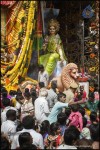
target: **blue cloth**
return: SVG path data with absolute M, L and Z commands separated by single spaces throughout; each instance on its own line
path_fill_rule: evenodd
M 64 135 L 65 131 L 67 128 L 67 126 L 65 125 L 60 125 L 61 133 L 61 135 Z
M 68 103 L 63 103 L 58 101 L 57 103 L 56 101 L 56 103 L 52 109 L 50 114 L 49 115 L 47 119 L 50 123 L 50 124 L 57 121 L 57 116 L 62 110 L 62 108 L 67 107 L 68 107 Z
M 83 10 L 82 15 L 84 18 L 92 18 L 94 15 L 94 13 L 91 6 L 89 5 Z

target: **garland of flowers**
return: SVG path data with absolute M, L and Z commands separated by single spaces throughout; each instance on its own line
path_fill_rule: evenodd
M 15 52 L 19 50 L 18 49 L 20 50 L 21 45 L 22 41 L 25 37 L 24 33 L 25 27 L 27 25 L 23 25 L 25 24 L 25 16 L 26 18 L 25 14 L 27 11 L 27 13 L 29 12 L 24 9 L 22 9 L 21 12 L 18 13 L 22 14 L 20 16 L 20 21 L 21 19 L 20 23 L 21 22 L 19 30 L 19 33 L 15 33 L 17 34 L 16 45 L 14 48 L 15 50 L 14 49 Z M 17 58 L 17 54 L 13 54 L 12 52 L 13 56 L 13 61 L 8 63 L 6 62 L 2 62 L 1 60 L 1 64 L 5 65 L 6 66 L 5 69 L 6 67 L 5 71 L 4 69 L 5 68 L 1 69 L 1 73 L 4 74 L 9 70 L 11 70 L 11 69 L 15 64 Z M 18 17 L 19 19 L 19 14 Z M 26 21 L 27 23 L 27 18 Z M 23 20 L 24 18 L 24 22 Z
M 36 1 L 32 1 L 27 3 L 31 4 L 30 5 L 29 7 L 28 18 L 27 25 L 26 34 L 23 44 L 21 48 L 21 51 L 19 59 L 17 59 L 16 63 L 12 70 L 8 71 L 6 74 L 6 76 L 9 76 L 9 79 L 10 81 L 8 85 L 6 85 L 6 88 L 10 89 L 9 88 L 10 86 L 14 86 L 14 85 L 18 84 L 19 76 L 23 77 L 21 78 L 25 78 L 25 77 L 27 73 L 28 67 L 30 62 L 32 51 L 32 46 L 33 40 L 31 40 L 30 36 L 32 32 L 32 30 L 34 27 L 33 23 L 34 15 L 36 8 Z
M 11 25 L 9 30 L 7 34 L 5 35 L 0 35 L 2 36 L 6 36 L 11 32 L 16 20 L 16 18 L 18 14 L 23 3 L 23 1 L 19 1 L 17 6 L 14 11 L 15 15 L 14 20 L 12 19 L 13 13 L 10 20 L 12 20 L 12 25 Z

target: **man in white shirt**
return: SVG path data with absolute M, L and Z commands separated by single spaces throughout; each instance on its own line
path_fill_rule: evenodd
M 57 96 L 56 91 L 57 85 L 55 81 L 52 81 L 51 83 L 51 87 L 48 91 L 48 95 L 46 99 L 47 99 L 48 105 L 50 110 L 51 112 L 51 110 L 55 104 L 58 100 L 57 98 L 59 97 Z
M 49 111 L 48 103 L 46 99 L 46 98 L 48 94 L 47 90 L 45 88 L 41 88 L 43 89 L 40 89 L 39 93 L 39 97 L 36 99 L 34 104 L 35 108 L 35 116 L 39 124 L 40 122 L 40 124 L 45 120 L 47 120 L 47 115 L 48 117 Z
M 7 118 L 7 120 L 6 121 L 2 123 L 1 128 L 1 132 L 2 132 L 6 135 L 8 136 L 6 137 L 10 138 L 8 139 L 12 141 L 13 139 L 13 137 L 16 132 L 16 127 L 17 127 L 15 123 L 16 117 L 16 111 L 11 109 L 9 110 L 8 110 L 6 114 Z
M 10 99 L 8 98 L 3 98 L 2 101 L 3 106 L 5 107 L 1 113 L 1 121 L 2 123 L 7 120 L 6 117 L 6 112 L 11 109 L 15 110 L 18 116 L 18 112 L 16 108 L 11 106 L 10 105 Z
M 48 86 L 49 78 L 49 77 L 48 73 L 44 70 L 44 66 L 42 65 L 41 65 L 39 67 L 40 72 L 39 70 L 38 77 L 38 82 L 44 82 L 46 88 Z
M 34 144 L 40 148 L 40 149 L 44 149 L 43 140 L 43 139 L 42 135 L 34 130 L 35 122 L 35 121 L 32 116 L 28 115 L 29 116 L 25 116 L 22 121 L 22 124 L 24 128 L 22 131 L 17 132 L 13 139 L 11 146 L 11 149 L 17 149 L 15 148 L 19 147 L 19 143 L 18 138 L 20 134 L 21 133 L 25 132 L 29 132 L 31 135 L 33 139 L 33 144 Z

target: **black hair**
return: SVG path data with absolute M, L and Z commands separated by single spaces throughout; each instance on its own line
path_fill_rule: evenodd
M 2 101 L 3 106 L 8 107 L 6 106 L 10 106 L 10 99 L 8 98 L 3 98 Z
M 82 117 L 83 123 L 83 128 L 86 127 L 87 123 L 87 121 L 86 117 Z
M 29 139 L 32 138 L 29 132 L 24 132 L 20 134 L 18 138 L 19 143 L 20 147 L 25 144 L 25 145 L 30 144 L 32 144 L 32 141 Z
M 6 115 L 7 119 L 11 119 L 16 120 L 16 111 L 12 109 L 9 109 L 6 113 Z
M 99 100 L 97 107 L 99 111 L 100 108 L 100 101 Z
M 24 99 L 23 95 L 17 95 L 16 98 L 17 101 L 22 100 Z
M 12 96 L 14 96 L 18 93 L 14 90 L 10 90 L 9 94 Z
M 6 88 L 4 87 L 1 88 L 1 93 L 6 92 L 7 92 Z
M 65 109 L 66 119 L 68 119 L 68 118 L 71 113 L 71 108 L 69 107 Z
M 75 104 L 74 106 L 74 104 L 70 106 L 73 112 L 77 112 L 79 108 L 79 105 Z
M 0 145 L 0 149 L 3 150 L 9 150 L 11 146 L 9 142 L 6 137 L 1 136 Z
M 55 90 L 57 87 L 57 80 L 56 82 L 55 80 L 51 82 L 51 88 Z
M 35 125 L 35 121 L 33 117 L 33 116 L 28 115 L 24 117 L 22 121 L 22 124 L 25 129 L 34 129 Z
M 34 89 L 31 91 L 32 103 L 34 106 L 34 103 L 37 97 L 37 94 L 35 89 Z
M 57 122 L 61 125 L 65 125 L 66 123 L 66 114 L 62 112 L 58 114 L 57 117 Z
M 49 135 L 50 131 L 50 124 L 48 120 L 44 120 L 41 124 L 40 128 L 40 132 L 42 135 L 46 133 L 48 133 Z
M 79 139 L 80 132 L 79 131 L 77 128 L 78 127 L 72 126 L 68 127 L 65 131 L 64 136 L 64 141 L 66 145 L 73 145 L 73 141 L 74 142 L 78 139 Z
M 36 150 L 37 149 L 36 145 L 32 144 L 25 144 L 21 147 L 19 148 L 22 150 L 26 150 L 35 149 Z
M 94 123 L 89 126 L 89 127 L 91 135 L 91 139 L 94 141 L 99 141 L 100 140 L 99 131 L 99 126 L 100 124 L 99 123 L 95 124 Z
M 90 97 L 94 99 L 95 97 L 94 92 L 90 92 L 88 97 Z
M 37 94 L 35 89 L 34 88 L 31 92 L 31 96 L 33 96 L 37 97 Z
M 39 69 L 44 69 L 44 66 L 43 65 L 39 65 Z
M 51 124 L 50 127 L 50 134 L 53 136 L 55 136 L 56 132 L 59 128 L 59 123 L 55 122 Z
M 7 98 L 8 93 L 6 91 L 2 93 L 2 98 Z
M 66 97 L 66 94 L 65 94 L 61 92 L 57 94 L 58 98 L 58 100 L 59 102 L 62 97 Z
M 45 86 L 44 82 L 39 82 L 39 87 L 41 88 L 45 87 Z
M 85 149 L 83 150 L 92 149 L 90 150 L 94 149 L 92 147 L 92 140 L 88 139 L 78 139 L 75 144 L 78 150 L 79 150 L 83 149 L 81 150 Z
M 90 114 L 90 118 L 91 122 L 97 121 L 97 113 L 94 111 L 93 110 Z
M 16 128 L 16 132 L 21 131 L 22 131 L 23 127 L 22 123 L 20 121 L 20 125 L 19 123 Z
M 85 113 L 85 109 L 82 107 L 81 106 L 78 110 L 81 114 L 84 118 Z
M 22 95 L 22 93 L 20 89 L 18 87 L 16 94 L 18 95 Z
M 31 95 L 28 88 L 25 88 L 25 91 L 24 96 L 28 98 L 32 96 Z

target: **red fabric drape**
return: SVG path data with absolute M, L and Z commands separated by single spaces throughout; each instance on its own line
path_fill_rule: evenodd
M 38 36 L 42 36 L 42 21 L 41 10 L 41 6 L 39 1 L 38 3 L 38 12 L 37 25 L 36 30 L 37 36 L 40 35 Z

